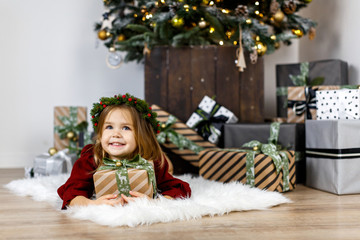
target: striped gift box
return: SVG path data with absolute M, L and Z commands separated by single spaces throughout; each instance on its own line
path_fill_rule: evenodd
M 69 117 L 70 113 L 70 106 L 57 106 L 55 107 L 54 108 L 54 126 L 62 126 L 64 125 L 58 117 L 61 116 L 65 116 Z M 58 151 L 67 148 L 69 145 L 69 140 L 67 139 L 61 139 L 58 133 L 54 132 L 54 146 Z M 87 107 L 76 107 L 77 109 L 77 124 L 78 124 L 84 121 L 87 121 Z
M 116 170 L 100 170 L 95 172 L 93 176 L 95 188 L 96 198 L 100 197 L 107 194 L 119 194 L 118 187 L 117 188 L 116 178 L 115 174 Z M 128 173 L 129 181 L 131 190 L 139 192 L 145 194 L 151 198 L 153 197 L 153 187 L 151 182 L 149 182 L 148 175 L 146 170 L 134 169 L 129 168 Z
M 216 145 L 205 140 L 195 131 L 179 120 L 173 124 L 172 128 L 179 134 L 181 134 L 198 145 L 206 149 L 216 148 Z M 168 149 L 175 154 L 180 156 L 183 159 L 191 163 L 193 166 L 198 167 L 199 165 L 199 155 L 192 151 L 188 149 L 183 149 L 181 150 L 171 142 L 167 142 L 161 145 Z M 156 105 L 152 105 L 152 110 L 157 113 L 157 120 L 162 123 L 165 123 L 168 119 L 170 114 L 162 109 Z
M 200 152 L 199 174 L 206 179 L 224 182 L 238 181 L 246 184 L 246 152 L 236 152 L 223 149 L 217 149 L 215 150 L 205 150 Z M 255 169 L 255 187 L 262 189 L 266 189 L 270 191 L 274 191 L 283 192 L 283 174 L 281 170 L 278 175 L 272 160 L 269 156 L 262 154 L 256 154 L 254 161 Z M 295 158 L 294 151 L 286 151 L 289 159 L 289 178 L 290 182 L 289 187 L 291 191 L 296 187 L 295 165 Z

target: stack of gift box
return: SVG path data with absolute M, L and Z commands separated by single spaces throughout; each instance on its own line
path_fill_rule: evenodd
M 91 138 L 93 134 L 87 131 L 87 107 L 77 106 L 56 106 L 54 109 L 54 145 L 48 151 L 36 156 L 33 162 L 33 166 L 25 168 L 25 177 L 34 177 L 54 175 L 65 173 L 70 173 L 73 165 L 78 158 L 81 150 L 83 146 L 92 142 Z
M 177 120 L 178 126 L 177 132 L 187 130 L 186 136 L 191 136 L 194 142 L 202 145 L 203 150 L 197 153 L 190 150 L 182 150 L 175 146 L 170 147 L 162 144 L 166 149 L 190 163 L 198 169 L 198 173 L 205 178 L 222 182 L 239 181 L 259 188 L 283 192 L 295 188 L 297 182 L 322 190 L 338 194 L 358 193 L 360 188 L 356 181 L 356 158 L 360 156 L 360 141 L 356 140 L 356 125 L 360 124 L 359 117 L 359 91 L 356 86 L 348 86 L 347 63 L 340 60 L 325 60 L 293 64 L 277 65 L 277 118 L 263 123 L 238 123 L 236 117 L 227 109 L 206 96 L 185 124 Z M 158 120 L 162 121 L 171 114 L 162 110 Z M 276 150 L 272 153 L 263 150 L 270 145 Z M 274 122 L 279 123 L 276 131 Z M 275 163 L 280 160 L 280 164 Z

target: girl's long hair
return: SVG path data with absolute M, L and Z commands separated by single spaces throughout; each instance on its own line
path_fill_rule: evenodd
M 141 114 L 134 108 L 124 104 L 119 105 L 111 105 L 106 107 L 102 112 L 99 118 L 97 128 L 97 132 L 95 137 L 94 152 L 94 158 L 97 165 L 100 166 L 104 157 L 108 157 L 108 155 L 103 149 L 101 145 L 101 139 L 105 120 L 108 115 L 109 114 L 116 109 L 120 109 L 126 111 L 130 114 L 134 129 L 133 129 L 137 146 L 136 150 L 129 156 L 125 156 L 130 159 L 139 154 L 144 158 L 148 160 L 161 161 L 161 166 L 165 159 L 165 157 L 157 140 L 151 124 L 141 116 Z

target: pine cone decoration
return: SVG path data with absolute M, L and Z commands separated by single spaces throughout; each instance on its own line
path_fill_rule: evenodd
M 248 15 L 248 10 L 247 6 L 242 5 L 238 5 L 235 10 L 235 14 L 238 15 L 243 15 L 241 16 L 247 17 Z
M 293 1 L 295 0 L 287 0 L 289 1 L 284 1 L 282 8 L 283 12 L 288 15 L 293 14 L 296 10 L 297 6 L 295 2 Z

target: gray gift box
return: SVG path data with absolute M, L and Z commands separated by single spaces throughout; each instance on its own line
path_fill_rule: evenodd
M 306 128 L 306 185 L 310 187 L 337 194 L 351 194 L 360 193 L 360 120 L 307 120 L 305 124 Z
M 325 60 L 315 61 L 309 62 L 309 72 L 308 76 L 310 81 L 315 78 L 319 77 L 323 77 L 324 81 L 322 85 L 346 85 L 349 83 L 348 78 L 348 64 L 341 60 L 333 59 L 335 60 Z M 277 97 L 277 116 L 285 118 L 287 117 L 287 94 L 283 91 L 285 91 L 284 87 L 295 86 L 289 75 L 295 76 L 301 74 L 300 67 L 300 62 L 295 64 L 282 64 L 276 65 L 276 75 Z
M 52 156 L 51 157 L 49 153 L 44 153 L 35 157 L 34 162 L 33 173 L 34 171 L 34 176 L 45 176 L 56 175 L 64 173 L 70 173 L 73 165 L 76 160 L 77 160 L 77 156 L 75 153 L 69 154 L 70 153 L 65 153 L 64 150 L 63 150 Z
M 305 175 L 306 171 L 305 162 L 305 124 L 289 123 L 284 123 L 280 125 L 278 142 L 281 146 L 286 148 L 289 150 L 294 150 L 296 155 L 296 183 L 305 183 Z M 239 148 L 245 143 L 249 142 L 253 140 L 257 140 L 263 143 L 267 143 L 270 136 L 270 127 L 271 123 L 240 123 L 236 124 L 224 124 L 224 148 Z

